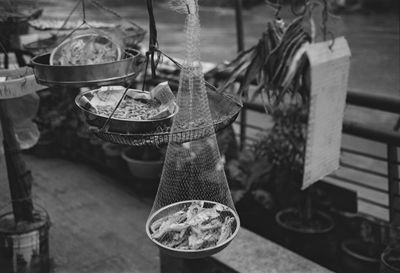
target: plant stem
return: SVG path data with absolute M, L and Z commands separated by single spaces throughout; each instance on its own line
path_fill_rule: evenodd
M 307 189 L 306 190 L 306 198 L 305 209 L 305 213 L 306 219 L 307 221 L 311 219 L 312 213 L 312 196 L 311 192 L 312 194 L 311 188 L 312 190 L 312 186 L 311 186 Z

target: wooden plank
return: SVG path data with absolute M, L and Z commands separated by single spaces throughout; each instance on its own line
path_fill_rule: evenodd
M 389 210 L 363 201 L 362 200 L 358 200 L 358 212 L 360 212 L 362 214 L 372 216 L 378 219 L 380 219 L 384 221 L 389 221 Z
M 365 188 L 359 185 L 350 184 L 345 181 L 329 176 L 328 176 L 324 178 L 324 181 L 344 188 L 356 191 L 358 196 L 375 202 L 385 206 L 388 206 L 389 202 L 388 194 L 376 191 L 371 189 Z
M 398 160 L 398 154 L 397 147 L 388 145 L 387 149 L 388 159 L 388 172 L 389 180 L 388 178 L 389 190 L 389 200 L 390 218 L 390 222 L 394 224 L 400 225 L 400 217 L 397 216 L 397 211 L 400 211 L 400 207 L 397 201 L 397 197 L 400 193 L 399 183 L 398 183 L 397 179 L 399 179 L 399 174 L 398 167 L 399 167 L 396 163 Z

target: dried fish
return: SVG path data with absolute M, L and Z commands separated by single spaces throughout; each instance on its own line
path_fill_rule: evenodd
M 233 216 L 221 216 L 228 214 L 229 209 L 221 204 L 216 204 L 211 207 L 205 207 L 204 201 L 193 201 L 190 206 L 186 207 L 179 211 L 161 218 L 154 222 L 150 227 L 152 233 L 151 237 L 165 246 L 182 250 L 192 250 L 203 249 L 215 246 L 224 242 L 232 235 L 233 224 L 235 220 Z

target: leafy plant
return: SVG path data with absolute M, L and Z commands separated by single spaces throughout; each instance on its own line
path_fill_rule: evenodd
M 308 21 L 303 17 L 298 17 L 286 26 L 282 20 L 276 20 L 267 24 L 267 28 L 256 46 L 242 52 L 224 68 L 228 78 L 220 88 L 222 91 L 227 89 L 236 81 L 240 81 L 240 87 L 235 91 L 237 95 L 253 100 L 260 96 L 267 114 L 271 115 L 273 122 L 272 128 L 261 135 L 258 140 L 249 147 L 241 152 L 237 160 L 231 160 L 226 167 L 231 186 L 234 199 L 237 203 L 247 194 L 252 194 L 256 201 L 267 208 L 286 207 L 305 200 L 300 190 L 303 171 L 305 146 L 307 130 L 309 95 L 309 64 L 304 53 L 307 45 L 311 42 L 311 28 Z M 257 86 L 252 90 L 249 85 Z
M 222 91 L 227 89 L 236 81 L 240 81 L 240 87 L 237 91 L 237 95 L 248 98 L 250 93 L 249 91 L 251 83 L 256 86 L 250 99 L 253 100 L 260 95 L 264 95 L 263 100 L 265 108 L 268 113 L 272 113 L 273 109 L 282 104 L 287 104 L 287 101 L 296 100 L 305 103 L 308 101 L 308 78 L 307 69 L 308 63 L 304 53 L 307 45 L 311 40 L 309 26 L 306 22 L 303 17 L 298 17 L 287 26 L 280 20 L 275 20 L 267 23 L 267 28 L 260 39 L 258 44 L 242 52 L 233 60 L 221 69 L 228 74 L 227 80 L 220 88 Z
M 268 209 L 271 209 L 277 206 L 281 207 L 285 207 L 297 201 L 297 197 L 300 190 L 304 159 L 304 153 L 306 134 L 307 110 L 303 105 L 292 104 L 283 108 L 276 108 L 272 114 L 274 124 L 272 128 L 260 135 L 259 139 L 241 152 L 238 159 L 229 161 L 226 167 L 228 176 L 230 179 L 234 199 L 237 203 L 247 193 L 251 193 L 256 201 Z M 292 195 L 292 199 L 287 197 Z

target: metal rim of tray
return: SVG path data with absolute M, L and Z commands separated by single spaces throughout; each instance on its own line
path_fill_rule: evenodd
M 130 146 L 153 146 L 151 145 L 160 146 L 170 143 L 179 144 L 196 140 L 210 136 L 227 127 L 235 121 L 240 112 L 242 105 L 236 101 L 234 99 L 223 94 L 220 94 L 224 99 L 229 100 L 233 107 L 230 110 L 229 114 L 221 116 L 213 120 L 213 126 L 200 126 L 192 129 L 170 132 L 171 126 L 159 127 L 152 131 L 144 133 L 138 133 L 134 134 L 130 133 L 124 133 L 112 132 L 105 130 L 103 131 L 96 127 L 89 127 L 90 131 L 94 133 L 96 136 L 105 141 Z
M 145 61 L 145 57 L 136 49 L 127 48 L 123 51 L 125 56 L 120 60 L 111 62 L 97 64 L 68 66 L 52 65 L 49 64 L 50 53 L 47 53 L 35 56 L 31 61 L 30 65 L 33 69 L 37 83 L 43 85 L 52 87 L 57 86 L 62 86 L 74 88 L 85 87 L 93 87 L 109 85 L 122 85 L 127 83 L 135 77 L 144 65 Z M 69 74 L 75 70 L 80 72 L 74 74 L 80 77 L 87 77 L 80 79 L 72 79 Z M 125 68 L 123 73 L 119 73 L 118 66 Z M 100 75 L 99 77 L 93 76 L 93 74 Z
M 231 208 L 218 202 L 206 200 L 186 200 L 184 201 L 176 202 L 168 205 L 162 208 L 151 214 L 146 223 L 146 233 L 150 240 L 159 247 L 161 251 L 163 251 L 169 255 L 181 258 L 192 259 L 203 258 L 208 257 L 217 253 L 227 247 L 236 236 L 240 228 L 240 220 L 238 214 Z M 168 247 L 153 239 L 152 240 L 150 226 L 154 221 L 160 219 L 156 217 L 161 214 L 160 218 L 162 217 L 164 212 L 174 208 L 175 206 L 177 209 L 175 212 L 179 210 L 187 204 L 188 205 L 196 201 L 203 201 L 209 204 L 221 205 L 228 209 L 229 213 L 234 217 L 236 226 L 232 233 L 230 237 L 222 243 L 218 245 L 211 247 L 203 249 L 195 250 L 182 250 Z

